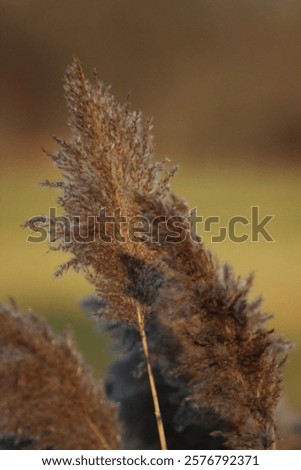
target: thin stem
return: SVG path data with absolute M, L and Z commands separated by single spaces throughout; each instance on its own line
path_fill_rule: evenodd
M 142 345 L 146 361 L 149 380 L 152 397 L 153 401 L 156 420 L 160 443 L 161 450 L 167 450 L 167 445 L 166 440 L 160 407 L 158 397 L 156 386 L 150 362 L 148 344 L 145 332 L 144 323 L 144 319 L 141 313 L 140 306 L 137 306 L 137 315 L 138 319 L 139 331 L 141 338 Z
M 105 450 L 110 450 L 110 448 L 109 444 L 102 433 L 99 430 L 98 426 L 89 418 L 88 419 L 88 423 L 90 427 L 90 428 L 95 435 L 97 439 L 100 443 L 101 444 L 101 448 Z
M 269 446 L 269 450 L 275 450 L 277 449 L 276 444 L 276 435 L 275 428 L 272 424 L 270 433 L 271 435 L 271 440 L 272 442 L 270 448 Z

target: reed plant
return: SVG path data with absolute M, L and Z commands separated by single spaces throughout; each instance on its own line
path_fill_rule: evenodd
M 280 402 L 283 367 L 290 344 L 265 326 L 268 316 L 261 312 L 261 299 L 251 302 L 248 298 L 253 279 L 236 277 L 227 263 L 221 266 L 197 236 L 192 236 L 189 222 L 191 214 L 187 203 L 170 190 L 170 180 L 177 168 L 168 169 L 168 161 L 158 162 L 153 159 L 152 123 L 139 112 L 132 110 L 129 99 L 120 105 L 95 74 L 92 83 L 85 79 L 79 60 L 75 59 L 65 74 L 65 88 L 71 134 L 68 140 L 55 137 L 59 149 L 49 156 L 61 173 L 61 180 L 42 184 L 58 189 L 57 201 L 70 225 L 60 225 L 62 218 L 39 218 L 50 234 L 51 248 L 69 253 L 71 259 L 57 270 L 58 277 L 70 268 L 82 273 L 94 287 L 95 296 L 82 300 L 83 307 L 97 320 L 105 319 L 105 325 L 124 354 L 110 366 L 103 385 L 94 379 L 75 349 L 69 335 L 57 339 L 43 321 L 31 313 L 19 313 L 13 305 L 1 308 L 0 353 L 0 433 L 3 447 L 82 449 L 274 449 L 279 441 L 277 426 L 277 408 Z M 181 242 L 170 236 L 170 220 L 181 222 Z M 104 234 L 102 225 L 94 223 L 103 208 L 110 217 Z M 140 221 L 134 228 L 139 235 L 131 236 L 128 224 L 120 223 L 121 219 Z M 81 244 L 74 235 L 80 231 L 86 242 Z M 56 222 L 58 227 L 54 237 L 52 229 Z

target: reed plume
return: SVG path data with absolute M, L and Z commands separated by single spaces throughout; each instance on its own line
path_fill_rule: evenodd
M 68 334 L 56 338 L 44 320 L 30 312 L 19 312 L 14 304 L 0 306 L 0 448 L 59 449 L 117 449 L 119 445 L 119 435 L 115 409 L 105 398 L 101 383 L 93 379 L 92 374 L 76 350 L 72 337 Z
M 137 243 L 128 236 L 127 227 L 120 225 L 120 233 L 114 234 L 114 224 L 120 216 L 128 219 L 141 213 L 136 197 L 150 197 L 171 205 L 168 181 L 173 171 L 168 174 L 164 169 L 164 164 L 151 161 L 152 147 L 151 123 L 143 118 L 141 113 L 130 110 L 129 100 L 123 105 L 118 104 L 108 89 L 100 82 L 95 73 L 92 85 L 86 80 L 78 60 L 74 60 L 73 64 L 67 69 L 65 77 L 65 91 L 70 118 L 69 123 L 72 133 L 70 141 L 56 139 L 60 146 L 59 152 L 49 156 L 64 175 L 63 181 L 56 183 L 60 192 L 58 202 L 64 209 L 64 213 L 72 221 L 76 218 L 81 231 L 87 238 L 87 243 L 80 244 L 75 240 L 66 243 L 66 231 L 57 231 L 57 248 L 72 253 L 73 258 L 59 269 L 58 275 L 71 266 L 84 272 L 87 277 L 95 286 L 97 292 L 104 301 L 101 309 L 112 320 L 118 319 L 138 326 L 137 307 L 141 308 L 141 302 L 132 295 L 124 295 L 125 287 L 128 283 L 128 271 L 132 269 L 133 260 L 141 260 L 147 266 L 156 266 L 159 258 L 142 243 Z M 111 218 L 113 223 L 106 224 L 106 234 L 102 233 L 103 228 L 100 224 L 89 226 L 89 216 L 95 218 L 103 207 Z M 111 238 L 110 242 L 103 242 L 104 236 Z M 72 226 L 70 230 L 76 231 L 78 227 Z M 148 310 L 144 308 L 143 317 Z M 146 268 L 145 276 L 149 275 Z

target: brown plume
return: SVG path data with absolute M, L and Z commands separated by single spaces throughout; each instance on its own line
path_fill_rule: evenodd
M 136 198 L 138 194 L 142 197 L 151 197 L 167 205 L 172 204 L 168 183 L 171 173 L 165 171 L 165 164 L 151 161 L 152 147 L 151 123 L 143 118 L 142 113 L 130 110 L 129 101 L 122 106 L 116 102 L 109 89 L 104 87 L 95 74 L 92 85 L 85 79 L 79 61 L 75 60 L 68 68 L 65 77 L 65 89 L 70 117 L 69 123 L 73 134 L 69 142 L 56 138 L 61 150 L 51 157 L 64 176 L 64 180 L 58 184 L 60 193 L 58 201 L 65 211 L 65 215 L 71 219 L 79 216 L 80 231 L 88 236 L 91 232 L 88 216 L 98 217 L 100 209 L 106 208 L 107 214 L 115 219 L 120 215 L 129 218 L 141 214 Z M 71 261 L 62 267 L 59 273 L 72 266 L 83 271 L 95 286 L 98 294 L 107 302 L 103 307 L 108 316 L 131 323 L 137 323 L 137 303 L 133 297 L 124 295 L 124 287 L 127 283 L 125 255 L 141 259 L 150 264 L 154 264 L 157 258 L 142 243 L 136 243 L 129 239 L 127 229 L 121 224 L 121 237 L 126 237 L 123 243 L 114 237 L 112 224 L 106 224 L 106 236 L 113 236 L 110 244 L 99 239 L 104 236 L 98 223 L 90 242 L 82 245 L 76 242 L 66 243 L 64 230 L 58 233 L 58 247 L 73 254 Z M 73 225 L 71 230 L 77 230 Z
M 8 443 L 14 441 L 28 448 L 35 449 L 53 448 L 58 449 L 117 449 L 119 445 L 118 426 L 115 415 L 115 409 L 105 399 L 101 383 L 95 381 L 92 377 L 91 373 L 76 350 L 71 336 L 67 335 L 56 338 L 43 320 L 30 312 L 18 312 L 14 304 L 6 306 L 0 304 L 0 441 Z

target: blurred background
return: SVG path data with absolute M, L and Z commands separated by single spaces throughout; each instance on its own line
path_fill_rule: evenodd
M 203 216 L 220 216 L 223 225 L 234 215 L 250 216 L 251 206 L 259 206 L 261 216 L 276 215 L 267 227 L 275 242 L 270 244 L 262 238 L 257 242 L 234 243 L 229 240 L 213 245 L 209 234 L 203 234 L 206 243 L 220 260 L 231 262 L 237 274 L 244 276 L 253 270 L 256 274 L 253 296 L 262 294 L 265 300 L 264 310 L 276 314 L 271 326 L 296 343 L 286 366 L 285 390 L 291 404 L 301 411 L 301 318 L 300 277 L 301 190 L 301 3 L 296 0 L 189 0 L 0 0 L 0 167 L 1 230 L 0 235 L 0 298 L 5 303 L 11 295 L 22 308 L 30 308 L 46 317 L 57 332 L 68 325 L 74 327 L 79 346 L 97 374 L 102 373 L 111 355 L 108 341 L 79 308 L 78 299 L 93 291 L 81 276 L 70 273 L 60 280 L 54 280 L 54 270 L 65 259 L 62 254 L 47 253 L 47 244 L 38 245 L 26 242 L 27 232 L 19 226 L 30 216 L 48 213 L 48 207 L 56 205 L 55 192 L 41 188 L 38 183 L 45 178 L 52 179 L 58 175 L 40 147 L 54 152 L 55 146 L 49 135 L 68 137 L 67 117 L 62 86 L 64 70 L 74 56 L 79 56 L 87 76 L 91 78 L 94 66 L 104 83 L 112 85 L 113 94 L 122 102 L 130 91 L 132 106 L 154 118 L 157 159 L 168 156 L 182 168 L 173 181 L 173 189 L 184 197 Z

